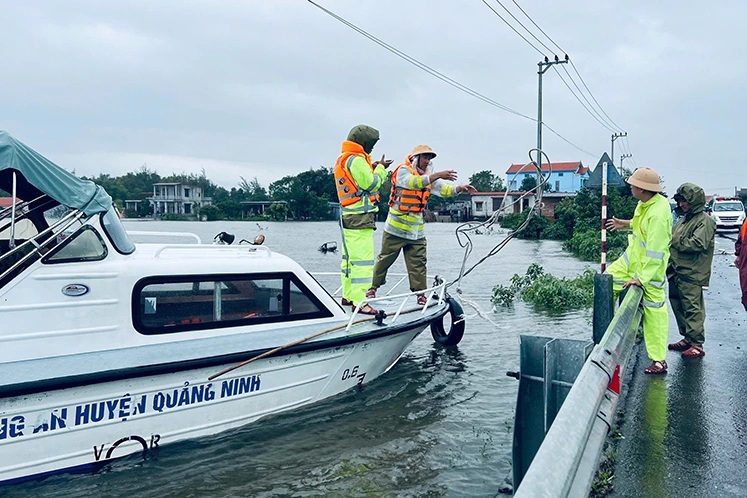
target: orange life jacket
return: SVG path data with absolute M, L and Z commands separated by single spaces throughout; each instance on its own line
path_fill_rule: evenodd
M 357 155 L 365 159 L 372 172 L 374 170 L 370 156 L 365 152 L 360 144 L 350 141 L 344 141 L 342 144 L 341 154 L 338 158 L 334 168 L 334 175 L 338 198 L 341 206 L 346 207 L 361 201 L 365 193 L 355 182 L 349 169 L 349 166 Z M 374 194 L 369 194 L 368 198 L 371 203 L 376 203 L 379 199 L 378 193 Z
M 426 185 L 422 190 L 412 190 L 396 186 L 397 175 L 400 168 L 404 167 L 408 169 L 412 175 L 421 176 L 415 167 L 407 163 L 404 163 L 397 166 L 392 175 L 392 188 L 389 202 L 389 206 L 401 212 L 412 213 L 420 213 L 424 211 L 431 193 L 431 184 Z

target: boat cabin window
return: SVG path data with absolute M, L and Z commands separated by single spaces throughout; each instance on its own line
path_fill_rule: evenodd
M 42 259 L 42 263 L 48 264 L 91 261 L 96 261 L 104 259 L 107 254 L 107 248 L 99 233 L 91 225 L 85 225 L 71 235 L 66 237 L 65 232 L 61 232 L 57 237 L 59 243 L 51 252 Z
M 118 214 L 113 205 L 109 210 L 101 215 L 101 223 L 104 231 L 114 247 L 120 254 L 131 254 L 135 249 L 134 243 L 130 240 L 121 222 Z
M 193 276 L 185 277 L 149 277 L 138 282 L 134 288 L 132 301 L 133 323 L 139 332 L 145 334 L 157 334 L 229 327 L 262 323 L 284 322 L 332 316 L 332 314 L 293 273 L 275 273 L 274 274 Z

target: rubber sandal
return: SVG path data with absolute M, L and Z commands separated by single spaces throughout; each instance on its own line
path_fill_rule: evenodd
M 366 304 L 358 310 L 359 315 L 360 314 L 369 315 L 375 315 L 379 312 L 369 304 Z M 353 310 L 355 310 L 355 306 L 353 304 Z
M 663 361 L 655 361 L 647 368 L 644 371 L 645 374 L 665 374 L 668 367 L 666 361 L 662 360 Z
M 679 341 L 678 342 L 669 344 L 668 347 L 669 350 L 680 351 L 684 351 L 690 348 L 691 347 L 691 343 L 684 339 L 683 339 Z
M 366 293 L 365 295 L 367 299 L 372 299 L 376 298 L 376 289 L 374 288 L 370 288 Z
M 428 300 L 428 298 L 423 294 L 418 294 L 417 297 L 417 304 L 420 306 L 424 306 L 427 304 Z
M 352 301 L 350 301 L 347 299 L 343 297 L 341 300 L 341 305 L 344 306 L 350 306 L 352 305 Z
M 692 346 L 681 353 L 682 358 L 697 358 L 705 356 L 705 351 L 701 348 L 697 346 Z

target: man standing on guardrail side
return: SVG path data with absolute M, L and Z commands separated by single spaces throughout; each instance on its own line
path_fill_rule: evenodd
M 342 260 L 341 264 L 342 298 L 343 306 L 355 306 L 364 301 L 366 290 L 371 286 L 375 253 L 373 234 L 375 229 L 375 214 L 378 210 L 379 190 L 387 176 L 386 167 L 392 163 L 383 156 L 381 160 L 372 162 L 370 155 L 379 138 L 379 131 L 367 125 L 358 125 L 351 129 L 346 140 L 342 144 L 341 151 L 334 168 L 335 184 L 340 205 L 342 236 Z M 363 314 L 375 315 L 378 311 L 368 303 L 358 311 Z
M 682 339 L 668 345 L 668 349 L 681 352 L 682 358 L 697 358 L 706 355 L 703 346 L 705 339 L 704 323 L 705 319 L 705 304 L 703 296 L 703 287 L 709 284 L 715 241 L 716 223 L 704 212 L 705 194 L 702 188 L 692 183 L 685 183 L 679 187 L 673 198 L 677 203 L 676 213 L 680 216 L 673 229 L 669 265 L 667 269 L 670 302 Z
M 739 270 L 740 283 L 742 294 L 742 304 L 747 312 L 747 247 L 745 247 L 745 242 L 747 242 L 747 221 L 746 219 L 740 230 L 735 246 L 735 256 L 736 254 L 735 264 Z
M 433 171 L 432 161 L 437 155 L 428 145 L 417 145 L 407 157 L 405 163 L 401 164 L 393 171 L 391 179 L 392 189 L 389 204 L 389 210 L 384 229 L 380 253 L 376 260 L 371 288 L 367 291 L 366 296 L 373 299 L 376 295 L 376 290 L 386 282 L 387 271 L 395 261 L 401 250 L 404 254 L 411 292 L 415 292 L 427 289 L 427 245 L 424 229 L 424 214 L 428 199 L 431 194 L 446 198 L 454 196 L 462 192 L 475 193 L 476 189 L 471 185 L 456 185 L 457 172 L 453 170 Z M 417 297 L 417 305 L 424 306 L 429 298 L 421 293 Z
M 627 228 L 632 229 L 632 234 L 628 235 L 628 245 L 623 255 L 608 267 L 607 272 L 613 276 L 613 289 L 617 293 L 633 284 L 643 289 L 643 323 L 644 339 L 648 355 L 653 363 L 645 370 L 645 374 L 664 374 L 667 370 L 666 356 L 668 333 L 668 315 L 665 290 L 666 272 L 669 256 L 669 247 L 672 236 L 672 215 L 669 201 L 661 194 L 663 190 L 658 174 L 650 168 L 639 168 L 625 181 L 630 185 L 633 197 L 639 201 L 631 220 L 613 218 L 607 221 L 607 229 L 612 230 Z

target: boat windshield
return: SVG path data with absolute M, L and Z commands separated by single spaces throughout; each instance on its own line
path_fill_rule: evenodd
M 106 212 L 101 215 L 101 224 L 108 238 L 118 252 L 122 254 L 130 254 L 135 251 L 135 246 L 127 234 L 121 222 L 116 210 L 112 205 Z

